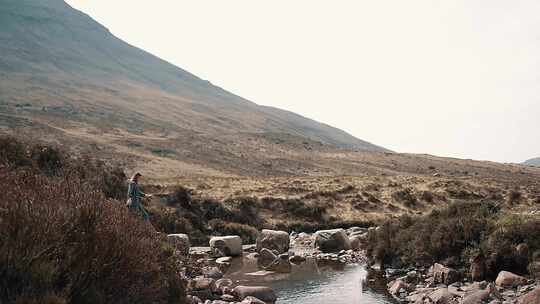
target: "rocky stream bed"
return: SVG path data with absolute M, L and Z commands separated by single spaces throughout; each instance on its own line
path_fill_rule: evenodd
M 429 268 L 393 269 L 382 270 L 368 267 L 368 262 L 362 249 L 362 245 L 368 233 L 367 229 L 355 227 L 346 230 L 342 229 L 319 231 L 313 234 L 302 233 L 290 235 L 284 231 L 262 230 L 255 245 L 243 245 L 239 236 L 212 237 L 209 247 L 190 247 L 189 238 L 182 234 L 169 235 L 169 239 L 179 253 L 185 257 L 185 275 L 187 282 L 188 303 L 220 304 L 233 303 L 278 303 L 341 304 L 352 303 L 374 304 L 397 303 L 432 304 L 540 304 L 540 285 L 535 281 L 506 271 L 500 272 L 495 282 L 473 281 L 463 277 L 455 270 L 440 264 L 435 264 Z

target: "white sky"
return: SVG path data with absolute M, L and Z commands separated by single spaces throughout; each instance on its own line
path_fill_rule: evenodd
M 282 0 L 155 0 L 151 1 L 115 0 L 67 0 L 69 4 L 85 12 L 110 29 L 112 33 L 132 44 L 146 50 L 226 89 L 257 103 L 286 109 L 343 129 L 360 138 L 399 152 L 425 153 L 463 158 L 484 159 L 505 162 L 521 162 L 529 158 L 540 156 L 540 85 L 540 0 Z

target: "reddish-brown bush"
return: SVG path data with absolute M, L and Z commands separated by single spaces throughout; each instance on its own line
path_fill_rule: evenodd
M 64 174 L 60 177 L 47 177 L 28 171 L 10 172 L 0 169 L 0 232 L 0 302 L 9 303 L 20 301 L 31 303 L 32 299 L 40 299 L 53 294 L 59 304 L 64 300 L 68 303 L 166 303 L 171 300 L 177 303 L 183 303 L 183 290 L 172 256 L 162 250 L 162 244 L 151 225 L 131 215 L 120 202 L 105 199 L 103 193 L 90 186 L 75 174 Z
M 0 136 L 0 168 L 10 169 L 8 170 L 23 169 L 32 170 L 37 174 L 41 174 L 49 176 L 60 176 L 68 172 L 76 175 L 94 188 L 101 190 L 106 197 L 121 200 L 125 200 L 127 191 L 127 177 L 121 168 L 110 166 L 99 160 L 86 157 L 80 158 L 68 157 L 66 153 L 59 148 L 40 144 L 30 144 L 9 136 Z

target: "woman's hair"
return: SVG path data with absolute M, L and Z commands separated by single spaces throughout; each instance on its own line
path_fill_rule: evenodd
M 138 172 L 137 172 L 131 177 L 130 181 L 133 182 L 137 182 L 138 179 L 141 175 L 142 177 L 142 174 Z

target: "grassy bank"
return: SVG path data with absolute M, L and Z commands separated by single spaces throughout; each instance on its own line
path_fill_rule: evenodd
M 403 216 L 399 218 L 385 221 L 378 229 L 370 232 L 367 244 L 367 251 L 372 260 L 390 267 L 397 268 L 411 266 L 428 266 L 436 262 L 462 269 L 466 274 L 472 262 L 480 260 L 486 265 L 486 277 L 493 279 L 500 270 L 509 270 L 521 274 L 528 274 L 528 264 L 540 256 L 540 219 L 537 215 L 517 214 L 508 209 L 503 209 L 500 205 L 488 202 L 468 202 L 466 203 L 454 203 L 447 207 L 440 210 L 435 210 L 424 216 Z

